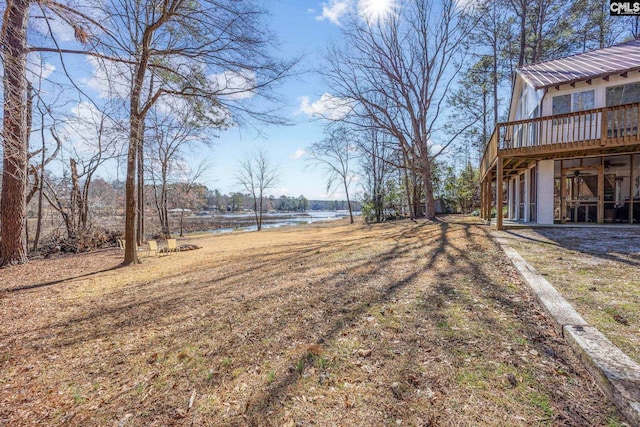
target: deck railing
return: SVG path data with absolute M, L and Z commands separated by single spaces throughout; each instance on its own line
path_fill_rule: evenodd
M 500 150 L 523 149 L 521 150 L 543 152 L 549 149 L 559 149 L 581 148 L 595 146 L 622 145 L 632 142 L 637 143 L 640 139 L 638 129 L 640 121 L 640 103 L 635 103 L 616 106 L 599 108 L 576 112 L 497 124 L 483 156 L 480 167 L 481 177 L 488 171 Z

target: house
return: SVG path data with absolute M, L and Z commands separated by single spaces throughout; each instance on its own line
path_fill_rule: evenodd
M 516 73 L 508 122 L 497 124 L 480 164 L 482 198 L 481 217 L 490 221 L 493 207 L 510 220 L 536 224 L 640 223 L 640 135 L 638 131 L 640 116 L 640 39 L 623 44 L 519 68 Z M 503 227 L 503 215 L 495 215 L 498 229 Z

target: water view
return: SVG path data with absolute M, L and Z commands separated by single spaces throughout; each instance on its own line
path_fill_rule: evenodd
M 263 229 L 312 223 L 319 222 L 336 220 L 348 217 L 349 214 L 347 210 L 342 211 L 310 211 L 302 213 L 291 212 L 283 213 L 285 212 L 269 213 L 263 214 L 262 225 Z M 242 214 L 226 214 L 212 215 L 211 218 L 224 225 L 223 227 L 210 230 L 213 233 L 226 233 L 236 231 L 256 231 L 255 218 L 253 213 L 244 213 Z

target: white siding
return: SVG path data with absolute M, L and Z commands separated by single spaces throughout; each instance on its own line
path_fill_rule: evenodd
M 537 224 L 554 224 L 554 160 L 543 160 L 537 162 Z

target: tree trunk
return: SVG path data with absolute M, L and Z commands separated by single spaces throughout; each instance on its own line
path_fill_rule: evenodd
M 71 174 L 72 185 L 70 203 L 70 225 L 68 224 L 67 234 L 69 239 L 73 240 L 78 237 L 79 219 L 79 208 L 80 201 L 79 178 L 77 170 L 77 165 L 75 159 L 71 158 L 70 160 Z
M 138 139 L 137 168 L 137 224 L 136 239 L 138 245 L 142 245 L 144 238 L 144 171 L 143 167 L 144 163 L 143 142 L 142 135 L 144 134 L 142 130 Z M 142 118 L 140 121 L 142 127 L 144 127 L 144 121 Z
M 165 185 L 163 185 L 163 190 L 161 203 L 162 203 L 161 210 L 162 208 L 162 217 L 161 221 L 162 229 L 163 234 L 170 239 L 171 235 L 169 224 L 168 203 Z
M 42 226 L 43 204 L 44 178 L 46 154 L 44 136 L 42 139 L 43 145 L 42 150 L 41 167 L 39 171 L 40 175 L 38 191 L 38 201 L 37 220 L 33 246 L 33 251 L 37 253 Z
M 346 179 L 343 179 L 344 188 L 348 206 L 350 218 L 350 223 L 352 224 L 354 223 L 354 219 L 353 215 L 352 208 L 349 196 L 348 187 L 348 185 Z
M 520 50 L 518 60 L 518 67 L 522 67 L 525 63 L 526 41 L 527 36 L 526 32 L 527 10 L 527 0 L 521 1 L 520 4 L 520 11 L 517 11 L 518 16 L 520 19 L 520 35 L 519 46 Z
M 423 161 L 423 181 L 425 201 L 425 215 L 427 219 L 432 220 L 436 218 L 435 209 L 435 203 L 433 191 L 433 186 L 431 170 L 431 165 L 427 156 L 424 156 Z
M 27 151 L 28 147 L 27 120 L 26 40 L 26 32 L 29 9 L 29 0 L 12 0 L 6 2 L 2 30 L 2 44 L 4 71 L 4 111 L 2 137 L 3 141 L 3 178 L 0 202 L 0 234 L 1 238 L 0 251 L 0 265 L 9 265 L 27 262 L 27 251 L 24 231 L 26 216 Z
M 258 210 L 258 203 L 256 195 L 254 193 L 254 210 L 256 221 L 257 231 L 261 231 L 262 223 L 261 218 L 262 220 L 261 214 Z
M 125 253 L 123 265 L 138 264 L 137 252 L 136 215 L 137 211 L 136 206 L 136 172 L 137 156 L 139 132 L 141 127 L 140 120 L 137 113 L 137 101 L 135 105 L 136 110 L 134 112 L 134 100 L 132 95 L 131 127 L 130 131 L 127 161 L 127 174 L 125 184 Z

